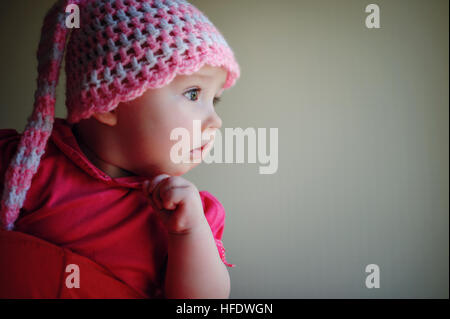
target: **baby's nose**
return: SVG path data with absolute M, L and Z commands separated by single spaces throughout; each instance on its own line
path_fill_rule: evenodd
M 212 110 L 212 111 L 208 117 L 205 124 L 206 124 L 205 126 L 206 128 L 211 127 L 211 128 L 220 129 L 222 126 L 222 121 L 221 119 L 215 111 L 216 110 Z
M 205 144 L 209 142 L 214 141 L 216 135 L 217 129 L 215 128 L 209 128 L 202 132 L 202 144 Z

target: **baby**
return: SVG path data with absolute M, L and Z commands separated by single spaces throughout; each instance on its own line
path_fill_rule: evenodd
M 50 297 L 201 298 L 229 298 L 230 280 L 226 266 L 234 266 L 226 261 L 222 240 L 226 213 L 220 202 L 208 191 L 201 191 L 181 176 L 199 164 L 194 158 L 203 158 L 213 145 L 214 133 L 223 123 L 214 108 L 224 90 L 233 86 L 241 73 L 232 51 L 221 34 L 203 13 L 185 0 L 66 0 L 57 2 L 46 15 L 38 51 L 39 71 L 34 110 L 22 135 L 13 130 L 0 130 L 0 177 L 4 182 L 0 187 L 2 191 L 0 253 L 7 262 L 0 265 L 1 281 L 0 296 Z M 26 241 L 34 242 L 34 253 L 43 252 L 33 263 L 39 277 L 47 271 L 43 260 L 52 260 L 47 251 L 61 251 L 65 261 L 78 260 L 80 276 L 79 293 L 69 289 L 47 272 L 46 282 L 57 281 L 57 295 L 34 289 L 39 283 L 23 282 L 10 273 L 25 261 L 22 256 L 30 256 L 25 245 L 16 245 Z M 201 141 L 191 141 L 186 160 L 181 163 L 171 160 L 171 150 L 177 141 L 170 138 L 174 128 L 186 128 L 193 137 L 193 120 L 201 120 Z M 67 119 L 54 118 L 55 91 L 64 50 L 66 53 L 66 91 Z M 66 7 L 71 4 L 78 4 L 80 12 L 80 28 L 68 32 Z M 12 253 L 13 249 L 24 249 L 20 252 Z M 104 282 L 92 285 L 93 280 Z

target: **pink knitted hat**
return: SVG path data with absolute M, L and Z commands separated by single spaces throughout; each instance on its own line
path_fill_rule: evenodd
M 119 103 L 132 100 L 142 95 L 147 89 L 158 88 L 168 84 L 179 74 L 193 74 L 206 64 L 224 68 L 228 73 L 224 89 L 232 87 L 240 75 L 240 69 L 232 50 L 222 35 L 202 12 L 185 0 L 58 0 L 48 12 L 44 20 L 37 56 L 38 60 L 38 76 L 33 113 L 29 118 L 16 152 L 5 174 L 5 182 L 1 204 L 1 222 L 3 229 L 12 230 L 31 184 L 32 178 L 37 170 L 53 127 L 54 119 L 55 91 L 58 82 L 60 66 L 64 55 L 66 40 L 68 38 L 65 67 L 66 75 L 66 104 L 68 111 L 68 122 L 75 123 L 96 113 L 107 112 L 117 107 Z M 72 12 L 66 13 L 66 7 L 70 4 L 78 4 L 80 13 L 80 28 L 68 29 L 66 25 L 66 18 Z

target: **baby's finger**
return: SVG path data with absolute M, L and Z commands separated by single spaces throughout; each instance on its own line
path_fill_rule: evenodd
M 172 177 L 168 179 L 167 179 L 162 182 L 160 187 L 158 191 L 159 197 L 161 201 L 162 207 L 168 210 L 173 210 L 177 207 L 176 206 L 177 203 L 170 200 L 171 198 L 171 192 L 176 188 L 184 188 L 189 187 L 189 185 L 187 181 L 180 177 Z
M 171 176 L 166 174 L 165 174 L 161 174 L 155 177 L 151 180 L 148 188 L 148 192 L 151 193 L 152 193 L 157 185 L 163 180 Z
M 154 204 L 158 207 L 159 210 L 163 209 L 162 203 L 160 197 L 160 193 L 159 191 L 161 187 L 166 182 L 167 178 L 166 179 L 157 184 L 155 188 L 153 190 L 150 195 L 153 200 Z
M 157 205 L 162 209 L 164 208 L 162 204 L 161 197 L 161 191 L 166 188 L 169 187 L 173 187 L 181 185 L 183 185 L 184 181 L 182 178 L 169 176 L 160 181 L 155 188 L 154 188 L 152 193 L 152 197 Z
M 161 183 L 160 193 L 164 191 L 169 188 L 178 187 L 184 187 L 189 185 L 189 182 L 187 181 L 183 178 L 179 176 L 171 176 L 170 178 L 166 179 L 163 181 Z
M 178 187 L 171 187 L 159 190 L 162 206 L 162 207 L 168 210 L 172 210 L 175 209 L 178 204 L 179 204 L 188 196 L 189 192 L 189 186 L 182 186 Z

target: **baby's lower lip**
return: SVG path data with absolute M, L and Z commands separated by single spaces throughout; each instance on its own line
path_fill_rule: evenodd
M 197 148 L 190 151 L 192 153 L 197 150 L 198 150 L 202 151 L 204 147 L 203 146 L 198 148 Z
M 206 148 L 211 144 L 211 141 L 201 147 L 199 147 L 190 151 L 190 156 L 194 157 L 195 158 L 201 158 L 203 157 L 203 153 Z
M 209 141 L 208 143 L 202 146 L 195 149 L 191 150 L 191 153 L 197 150 L 203 151 L 203 149 L 207 147 L 210 143 Z

